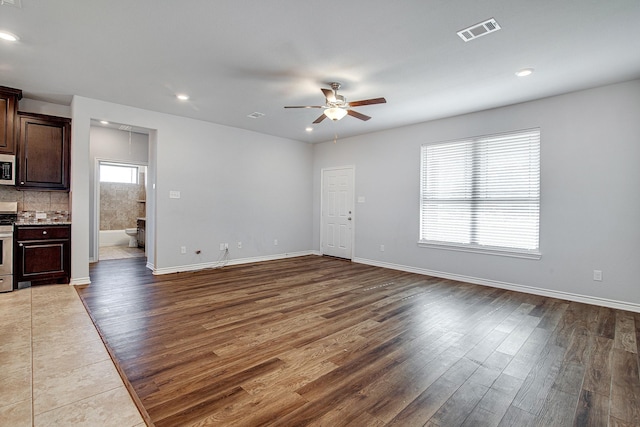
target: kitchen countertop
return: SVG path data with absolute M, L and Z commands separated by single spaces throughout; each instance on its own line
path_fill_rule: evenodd
M 42 226 L 63 225 L 71 225 L 71 221 L 55 221 L 45 222 L 39 221 L 41 222 L 33 221 L 26 222 L 24 221 L 17 221 L 13 224 L 16 226 Z

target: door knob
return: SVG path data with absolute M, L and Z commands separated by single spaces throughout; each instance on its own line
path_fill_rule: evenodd
M 350 217 L 348 217 L 348 220 L 352 220 L 352 218 Z

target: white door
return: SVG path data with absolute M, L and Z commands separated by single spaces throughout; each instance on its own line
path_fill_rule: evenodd
M 322 235 L 321 242 L 323 254 L 348 259 L 352 259 L 352 238 L 354 218 L 353 211 L 353 203 L 354 171 L 352 167 L 322 169 L 322 212 L 321 231 Z

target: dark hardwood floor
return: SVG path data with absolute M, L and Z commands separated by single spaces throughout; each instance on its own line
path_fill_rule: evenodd
M 155 426 L 306 426 L 640 426 L 640 380 L 638 370 L 639 314 L 395 271 L 325 257 L 309 256 L 200 272 L 153 276 L 145 267 L 145 259 L 102 261 L 91 266 L 91 285 L 78 290 L 115 361 Z

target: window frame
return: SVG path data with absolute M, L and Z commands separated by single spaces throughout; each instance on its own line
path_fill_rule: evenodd
M 420 172 L 419 233 L 418 246 L 422 247 L 467 252 L 522 258 L 531 259 L 540 259 L 542 255 L 540 241 L 541 184 L 541 128 L 529 128 L 500 133 L 484 135 L 445 141 L 430 142 L 422 144 L 420 150 Z M 505 247 L 501 246 L 482 245 L 473 241 L 473 237 L 469 238 L 470 243 L 459 243 L 451 241 L 444 241 L 428 240 L 424 238 L 423 233 L 426 229 L 424 223 L 427 214 L 425 206 L 428 202 L 426 191 L 426 185 L 427 147 L 448 144 L 470 144 L 473 153 L 475 151 L 474 144 L 487 143 L 493 139 L 502 138 L 511 136 L 515 139 L 519 136 L 537 132 L 537 198 L 533 197 L 528 199 L 533 202 L 537 202 L 537 248 L 533 249 Z M 477 205 L 479 199 L 471 197 L 463 202 L 472 209 Z M 471 230 L 474 226 L 472 218 L 480 209 L 475 209 L 466 225 Z M 472 168 L 475 172 L 478 168 L 476 155 L 472 154 L 470 160 L 473 164 Z M 474 172 L 470 179 L 475 180 L 470 186 L 476 188 L 478 175 Z

